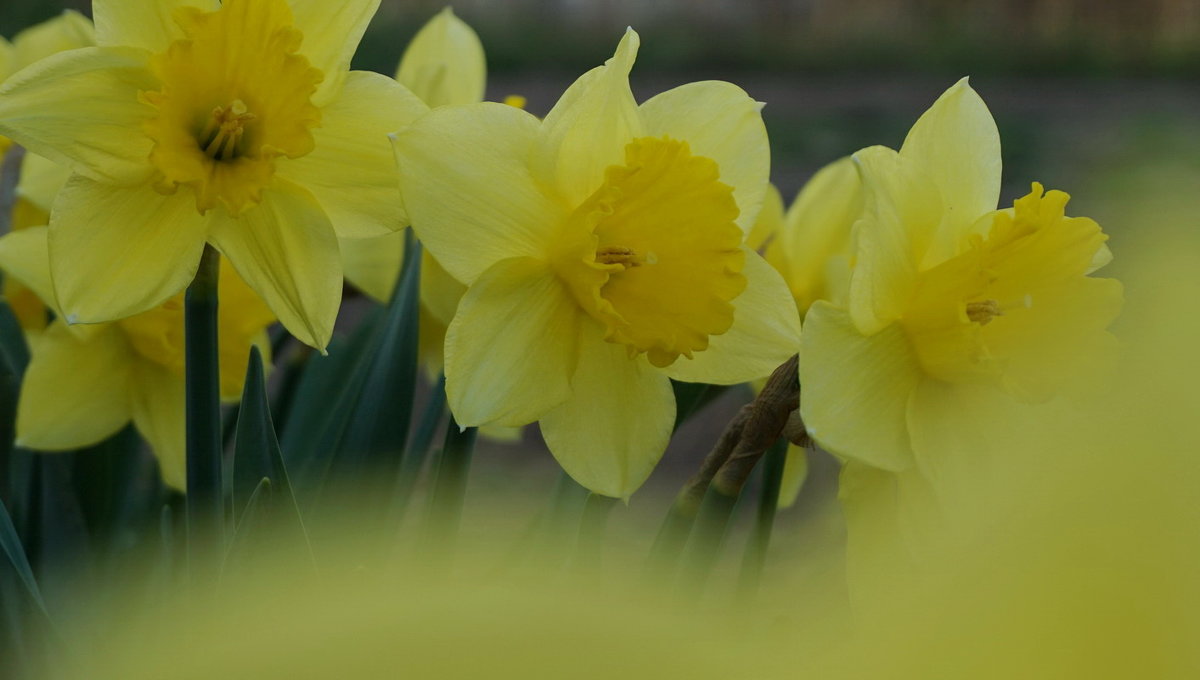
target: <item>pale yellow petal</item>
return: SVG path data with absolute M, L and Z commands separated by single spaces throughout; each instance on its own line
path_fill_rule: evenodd
M 379 302 L 385 303 L 391 298 L 401 266 L 404 248 L 404 232 L 396 232 L 384 236 L 357 239 L 347 238 L 339 238 L 339 247 L 345 278 L 348 282 L 370 297 Z
M 9 41 L 0 35 L 0 83 L 3 83 L 6 78 L 17 70 L 17 62 L 15 49 Z
M 277 179 L 264 194 L 262 203 L 235 218 L 222 211 L 214 211 L 211 233 L 212 241 L 229 260 L 243 280 L 258 293 L 287 329 L 302 342 L 320 350 L 328 344 L 341 299 L 342 271 L 337 239 L 328 218 L 312 195 L 297 185 Z
M 385 235 L 407 226 L 408 220 L 402 204 L 395 155 L 388 135 L 406 126 L 428 109 L 419 100 L 396 82 L 378 73 L 351 72 L 339 96 L 322 110 L 321 125 L 313 131 L 315 146 L 314 152 L 295 160 L 278 162 L 278 175 L 302 186 L 314 195 L 330 219 L 338 236 L 357 238 Z
M 785 206 L 779 190 L 771 183 L 765 196 L 762 210 L 747 236 L 746 245 L 752 249 L 761 251 L 766 244 L 773 241 L 781 232 L 784 224 Z
M 168 196 L 157 193 L 149 185 L 121 188 L 96 182 L 78 174 L 70 179 L 56 201 L 49 229 L 50 267 L 57 299 L 70 322 L 91 323 L 117 320 L 152 308 L 184 289 L 194 277 L 206 236 L 207 220 L 196 212 L 194 200 L 183 192 Z
M 31 361 L 24 375 L 17 410 L 17 442 L 19 446 L 48 451 L 67 450 L 96 444 L 119 431 L 131 418 L 131 367 L 135 355 L 116 328 L 111 326 L 82 338 L 70 332 L 64 323 L 60 321 L 51 325 L 31 346 Z
M 744 247 L 745 261 L 743 272 L 748 281 L 746 290 L 733 301 L 735 308 L 733 325 L 728 332 L 710 337 L 708 349 L 694 354 L 692 359 L 682 356 L 663 370 L 671 378 L 682 381 L 716 384 L 737 384 L 768 376 L 777 367 L 799 351 L 801 333 L 799 316 L 781 276 L 756 253 Z
M 822 299 L 844 304 L 835 294 L 848 288 L 848 268 L 831 266 L 835 257 L 845 261 L 852 255 L 851 238 L 853 227 L 862 212 L 863 202 L 861 183 L 857 168 L 849 156 L 821 168 L 801 189 L 784 219 L 784 224 L 777 237 L 768 247 L 765 258 L 782 273 L 802 314 L 817 300 Z
M 17 65 L 23 67 L 56 53 L 96 45 L 95 32 L 91 21 L 75 10 L 67 10 L 58 16 L 31 27 L 18 34 L 13 41 Z
M 790 508 L 794 505 L 807 478 L 809 469 L 807 449 L 789 443 L 787 451 L 779 495 L 778 507 L 782 509 Z
M 132 417 L 139 432 L 148 443 L 158 462 L 164 482 L 169 486 L 180 491 L 186 491 L 186 455 L 185 434 L 186 430 L 185 387 L 184 376 L 152 363 L 143 361 L 138 363 L 133 372 Z
M 16 194 L 48 214 L 57 195 L 72 174 L 69 167 L 55 162 L 33 153 L 27 153 L 22 162 L 20 178 Z
M 626 146 L 632 139 L 645 135 L 642 116 L 632 95 L 628 77 L 636 57 L 640 40 L 636 32 L 629 28 L 612 56 L 605 64 L 584 74 L 569 87 L 543 121 L 542 132 L 534 165 L 540 178 L 555 185 L 564 200 L 571 205 L 578 205 L 595 191 L 604 180 L 604 171 L 608 166 L 624 164 Z
M 446 335 L 445 360 L 447 398 L 458 423 L 464 426 L 491 424 L 514 427 L 532 422 L 571 396 L 570 377 L 577 358 L 580 315 L 573 298 L 546 264 L 528 257 L 501 261 L 486 271 L 468 290 Z
M 305 35 L 299 51 L 317 68 L 323 72 L 324 79 L 313 96 L 313 103 L 322 107 L 338 95 L 348 74 L 351 61 L 361 39 L 380 4 L 380 0 L 288 0 L 292 10 L 296 27 Z
M 1002 165 L 999 134 L 992 115 L 980 97 L 970 86 L 967 78 L 963 78 L 944 93 L 920 118 L 909 132 L 899 154 L 916 163 L 936 186 L 941 196 L 943 216 L 937 232 L 926 256 L 926 267 L 958 254 L 966 243 L 971 227 L 981 215 L 996 209 L 999 197 Z
M 451 7 L 446 7 L 420 29 L 406 48 L 398 67 L 396 79 L 408 88 L 430 107 L 449 105 L 464 105 L 483 101 L 486 83 L 486 60 L 482 44 L 474 30 L 455 15 Z
M 54 293 L 50 272 L 47 240 L 49 228 L 42 226 L 24 229 L 10 233 L 0 238 L 0 267 L 6 275 L 16 279 L 33 291 L 46 306 L 56 308 Z
M 96 179 L 121 184 L 139 183 L 149 178 L 153 169 L 148 160 L 153 142 L 140 130 L 143 122 L 154 110 L 138 100 L 138 92 L 155 88 L 155 81 L 147 69 L 148 52 L 124 48 L 85 48 L 53 55 L 9 78 L 0 89 L 0 134 L 9 136 L 30 150 Z
M 573 396 L 561 405 L 545 414 L 540 421 L 542 434 L 552 454 L 574 480 L 594 493 L 627 500 L 646 480 L 664 453 L 672 432 L 676 410 L 673 391 L 669 380 L 647 362 L 643 356 L 631 357 L 623 346 L 603 341 L 603 328 L 590 320 L 581 339 L 578 367 L 572 380 Z
M 876 146 L 861 150 L 852 156 L 858 168 L 864 192 L 864 212 L 855 226 L 856 260 L 851 282 L 849 308 L 856 326 L 864 333 L 873 333 L 900 317 L 915 287 L 916 274 L 940 222 L 942 211 L 938 193 L 931 181 L 911 162 L 890 149 Z
M 218 6 L 217 0 L 93 0 L 92 9 L 95 25 L 95 35 L 97 43 L 104 46 L 123 46 L 136 47 L 156 53 L 164 52 L 171 41 L 185 37 L 173 18 L 173 12 L 182 7 L 194 7 L 213 12 Z
M 539 133 L 538 120 L 529 113 L 509 106 L 487 102 L 464 107 L 444 107 L 434 110 L 394 137 L 400 171 L 402 196 L 413 226 L 422 242 L 452 276 L 468 285 L 497 261 L 515 257 L 546 258 L 554 234 L 571 209 L 548 197 L 534 179 L 527 162 Z
M 422 305 L 437 319 L 444 325 L 448 325 L 456 314 L 459 303 L 468 288 L 452 277 L 426 249 L 422 257 L 421 297 Z
M 962 475 L 986 475 L 988 460 L 1003 454 L 1008 444 L 1005 433 L 1026 425 L 1012 397 L 989 385 L 957 385 L 926 378 L 910 395 L 907 420 L 916 463 L 922 474 L 938 488 L 951 491 L 947 486 L 956 484 L 961 487 L 970 480 Z
M 846 312 L 819 301 L 809 311 L 801 344 L 799 370 L 801 389 L 801 414 L 810 435 L 824 449 L 839 456 L 889 470 L 903 470 L 913 463 L 906 421 L 909 396 L 922 378 L 920 367 L 905 335 L 896 323 L 871 336 L 864 336 L 857 330 Z
M 769 185 L 770 149 L 766 130 L 761 115 L 762 104 L 753 100 L 740 88 L 728 82 L 709 81 L 690 83 L 662 93 L 645 102 L 641 107 L 646 134 L 650 136 L 667 136 L 687 142 L 693 154 L 710 158 L 718 163 L 721 182 L 734 187 L 734 196 L 740 211 L 737 222 L 747 235 L 756 221 Z

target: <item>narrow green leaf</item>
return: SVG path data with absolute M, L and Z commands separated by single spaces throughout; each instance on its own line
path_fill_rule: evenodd
M 39 611 L 49 620 L 49 616 L 43 598 L 24 549 L 5 505 L 0 502 L 0 548 L 4 553 L 8 562 L 16 572 L 26 591 L 36 605 Z
M 267 397 L 262 358 L 258 348 L 252 347 L 249 357 L 234 450 L 234 480 L 233 489 L 235 518 L 240 528 L 262 488 L 263 480 L 270 483 L 271 499 L 267 514 L 273 523 L 273 528 L 282 532 L 295 533 L 294 540 L 302 543 L 310 555 L 307 533 L 274 429 Z
M 306 365 L 297 387 L 287 425 L 282 434 L 281 448 L 299 494 L 305 495 L 321 485 L 330 462 L 330 455 L 340 440 L 352 413 L 355 401 L 370 365 L 366 351 L 377 334 L 384 310 L 376 306 L 348 338 L 336 337 L 330 346 L 328 355 L 314 357 Z
M 16 449 L 14 445 L 15 437 L 15 418 L 21 378 L 29 360 L 29 354 L 22 332 L 7 302 L 0 301 L 0 499 L 11 507 L 18 523 L 23 524 L 24 509 L 27 503 L 30 468 L 29 452 Z
M 381 331 L 371 349 L 370 367 L 355 404 L 336 462 L 339 472 L 356 477 L 368 469 L 371 474 L 379 474 L 384 479 L 396 479 L 409 434 L 417 373 L 418 322 L 421 249 L 410 230 L 406 233 L 405 254 L 401 273 L 387 311 Z
M 445 375 L 441 374 L 431 393 L 424 410 L 417 424 L 417 428 L 400 464 L 400 470 L 393 502 L 393 512 L 397 518 L 402 517 L 411 499 L 421 472 L 431 452 L 433 441 L 446 412 Z
M 272 484 L 270 478 L 262 477 L 248 496 L 237 523 L 233 538 L 230 543 L 222 571 L 227 574 L 230 568 L 245 561 L 252 553 L 258 542 L 258 537 L 270 520 L 271 513 L 267 508 L 272 504 Z
M 233 493 L 235 513 L 240 512 L 263 478 L 268 478 L 285 496 L 292 497 L 292 491 L 273 424 L 267 396 L 262 358 L 258 347 L 251 347 L 236 430 L 233 465 Z

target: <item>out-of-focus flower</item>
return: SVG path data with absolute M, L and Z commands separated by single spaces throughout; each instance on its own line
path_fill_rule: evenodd
M 178 294 L 156 308 L 113 323 L 69 327 L 60 316 L 41 333 L 28 336 L 32 358 L 23 378 L 17 412 L 17 443 L 32 449 L 50 451 L 75 449 L 95 444 L 114 434 L 132 420 L 158 457 L 165 482 L 182 490 L 185 485 L 185 446 L 183 293 Z M 220 391 L 223 400 L 231 401 L 240 398 L 250 346 L 256 343 L 269 358 L 269 345 L 265 330 L 276 318 L 226 261 L 220 270 L 219 341 Z M 48 260 L 47 227 L 32 227 L 0 238 L 0 268 L 29 287 L 51 307 L 55 307 Z
M 371 236 L 401 229 L 408 221 L 395 193 L 395 170 L 385 135 L 424 112 L 426 107 L 400 84 L 377 74 L 347 71 L 351 56 L 379 0 L 332 3 L 293 0 L 169 0 L 96 0 L 93 4 L 98 47 L 59 53 L 20 72 L 0 88 L 0 129 L 34 152 L 70 166 L 74 173 L 56 201 L 50 225 L 50 253 L 54 290 L 69 321 L 87 323 L 110 321 L 158 307 L 181 290 L 194 276 L 205 242 L 215 245 L 296 336 L 319 349 L 327 343 L 340 301 L 341 268 L 336 235 Z
M 861 180 L 863 208 L 852 230 L 849 289 L 845 299 L 815 302 L 808 311 L 801 351 L 802 415 L 815 441 L 839 456 L 894 472 L 916 466 L 929 481 L 938 479 L 938 466 L 957 453 L 978 450 L 982 421 L 1002 417 L 1007 401 L 1033 402 L 1089 384 L 1110 357 L 1116 340 L 1105 330 L 1122 306 L 1122 287 L 1117 281 L 1088 276 L 1110 259 L 1100 227 L 1090 219 L 1065 216 L 1068 195 L 1036 185 L 1009 210 L 995 210 L 1000 186 L 999 138 L 989 111 L 964 79 L 946 92 L 911 130 L 900 152 L 873 146 L 852 156 Z M 832 201 L 843 202 L 845 195 L 834 191 Z
M 733 84 L 718 82 L 692 83 L 661 94 L 638 106 L 627 81 L 638 47 L 638 35 L 630 29 L 609 61 L 577 79 L 543 121 L 515 107 L 489 103 L 435 109 L 395 137 L 405 203 L 419 236 L 448 273 L 469 286 L 446 335 L 447 392 L 454 415 L 462 425 L 539 423 L 548 446 L 569 474 L 596 493 L 625 498 L 640 486 L 661 456 L 673 427 L 675 405 L 669 379 L 734 384 L 766 375 L 796 351 L 800 325 L 782 280 L 744 241 L 767 193 L 768 148 L 759 105 Z
M 58 52 L 91 46 L 96 42 L 91 21 L 76 11 L 69 10 L 56 17 L 26 29 L 16 35 L 11 44 L 0 36 L 0 83 L 24 67 Z M 22 161 L 10 225 L 12 231 L 47 224 L 53 199 L 69 177 L 70 170 L 35 154 L 26 153 Z M 6 278 L 3 283 L 3 293 L 19 323 L 28 332 L 35 332 L 46 327 L 46 309 L 35 293 L 15 279 Z M 0 158 L 4 157 L 11 146 L 11 140 L 0 135 Z

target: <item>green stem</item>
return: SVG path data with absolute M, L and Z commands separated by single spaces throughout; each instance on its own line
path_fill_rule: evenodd
M 426 529 L 426 542 L 435 547 L 447 557 L 452 553 L 459 529 L 470 465 L 478 428 L 460 428 L 451 413 L 444 444 L 432 490 L 429 520 Z
M 704 496 L 684 554 L 684 567 L 685 571 L 683 581 L 685 587 L 697 593 L 702 590 L 719 558 L 730 521 L 735 512 L 740 496 L 740 488 L 732 493 L 712 484 Z
M 788 446 L 788 441 L 782 438 L 765 453 L 762 469 L 762 485 L 755 523 L 743 560 L 739 581 L 739 591 L 745 601 L 752 599 L 757 593 L 769 546 L 778 504 Z
M 215 578 L 222 552 L 223 516 L 221 426 L 218 353 L 218 299 L 219 253 L 210 245 L 206 245 L 195 277 L 185 294 L 185 362 L 188 561 L 193 580 L 199 582 Z

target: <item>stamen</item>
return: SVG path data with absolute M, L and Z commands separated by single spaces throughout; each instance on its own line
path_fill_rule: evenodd
M 213 111 L 201 137 L 204 141 L 204 151 L 210 158 L 228 161 L 235 157 L 238 145 L 245 133 L 245 126 L 257 117 L 248 111 L 244 101 L 236 99 L 226 107 L 217 107 Z
M 1002 311 L 998 301 L 991 299 L 981 301 L 966 303 L 966 315 L 970 321 L 981 325 L 987 325 L 994 317 L 1002 315 Z
M 639 266 L 643 263 L 635 251 L 629 248 L 617 246 L 611 246 L 602 248 L 596 251 L 596 262 L 603 264 L 621 264 L 627 268 Z

